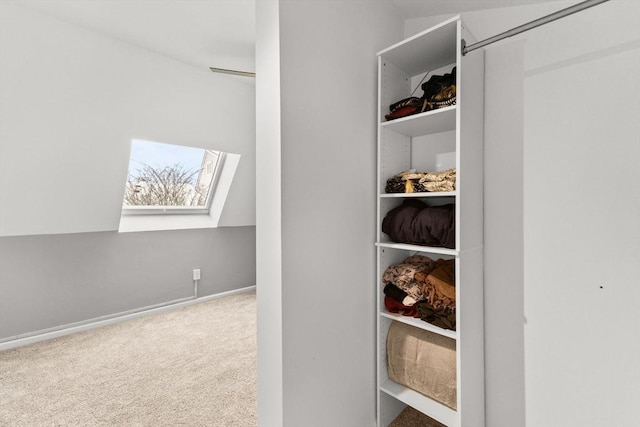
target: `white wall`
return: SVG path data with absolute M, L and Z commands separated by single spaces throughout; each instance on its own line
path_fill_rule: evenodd
M 553 425 L 571 426 L 600 425 L 625 426 L 640 425 L 640 235 L 640 2 L 613 1 L 531 36 L 525 45 L 524 112 L 524 210 L 525 370 L 527 421 L 530 427 Z M 611 102 L 602 103 L 598 100 L 605 93 L 613 94 Z
M 615 0 L 486 48 L 485 139 L 485 318 L 487 425 L 494 427 L 526 426 L 530 427 L 623 426 L 640 425 L 640 277 L 640 78 L 640 2 Z M 463 14 L 463 21 L 479 40 L 491 36 L 577 2 L 551 2 L 546 4 Z M 408 36 L 446 17 L 407 20 L 405 29 Z M 611 94 L 611 102 L 600 102 L 605 92 Z
M 201 268 L 200 296 L 255 285 L 255 226 L 211 229 L 134 233 L 117 233 L 129 157 L 130 139 L 137 138 L 198 146 L 243 154 L 220 224 L 226 225 L 254 224 L 255 201 L 253 87 L 193 67 L 22 7 L 18 2 L 1 2 L 0 13 L 0 340 L 159 304 L 193 295 L 192 269 Z
M 256 8 L 256 191 L 256 247 L 258 380 L 258 426 L 283 426 L 283 348 L 282 301 L 281 167 L 280 56 L 279 1 L 256 1 Z
M 5 237 L 0 237 L 0 342 L 26 334 L 30 335 L 51 329 L 125 312 L 194 296 L 193 268 L 202 270 L 197 292 L 200 297 L 255 285 L 255 227 L 223 227 L 215 229 L 129 233 L 107 232 Z
M 255 135 L 254 88 L 230 78 L 192 67 L 160 55 L 24 8 L 15 2 L 1 2 L 0 118 L 2 122 L 0 129 L 0 235 L 6 236 L 117 230 L 128 164 L 130 140 L 134 138 L 202 147 L 242 154 L 241 159 L 220 225 L 253 225 L 255 221 Z
M 276 114 L 266 108 L 279 106 L 276 100 L 262 98 L 261 85 L 263 59 L 258 44 L 258 180 L 269 179 L 271 199 L 258 197 L 258 306 L 260 331 L 268 330 L 265 322 L 273 322 L 282 332 L 282 352 L 281 357 L 282 383 L 268 384 L 259 380 L 259 397 L 280 404 L 271 392 L 283 391 L 282 408 L 273 408 L 273 412 L 281 411 L 281 418 L 267 418 L 260 402 L 259 422 L 261 426 L 319 427 L 336 426 L 362 427 L 375 425 L 375 253 L 373 243 L 375 239 L 376 52 L 401 39 L 403 22 L 385 2 L 359 1 L 337 2 L 311 1 L 283 1 L 279 4 L 280 94 L 281 120 L 275 124 L 262 122 L 264 113 L 275 120 Z M 281 295 L 282 312 L 270 318 L 259 314 L 274 311 L 266 305 Z M 277 351 L 264 350 L 269 337 L 262 337 L 258 349 L 259 358 L 267 351 L 271 356 Z M 260 11 L 267 9 L 258 2 L 257 28 L 260 36 Z M 280 167 L 282 171 L 280 182 L 279 169 L 265 175 L 267 166 Z M 282 229 L 281 235 L 262 229 L 271 226 Z M 262 143 L 269 144 L 274 153 L 263 152 Z M 276 332 L 273 345 L 279 345 L 279 336 Z M 279 58 L 272 58 L 272 72 Z M 266 267 L 269 259 L 278 265 Z M 261 129 L 271 132 L 266 138 Z M 269 53 L 278 54 L 274 47 Z

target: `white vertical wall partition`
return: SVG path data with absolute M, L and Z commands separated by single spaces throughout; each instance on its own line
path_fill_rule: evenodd
M 256 260 L 257 294 L 258 408 L 258 426 L 283 426 L 283 342 L 282 319 L 282 250 L 281 227 L 281 170 L 280 69 L 279 1 L 256 1 L 256 126 Z

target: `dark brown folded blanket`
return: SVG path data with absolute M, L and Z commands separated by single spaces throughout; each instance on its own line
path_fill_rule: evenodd
M 418 200 L 404 200 L 402 205 L 391 210 L 384 219 L 382 225 L 382 230 L 393 242 L 406 243 L 438 247 L 455 248 L 455 205 L 451 204 L 439 206 L 430 206 Z

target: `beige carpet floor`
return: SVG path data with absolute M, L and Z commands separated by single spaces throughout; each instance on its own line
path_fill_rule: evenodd
M 255 292 L 246 292 L 198 304 L 11 350 L 0 352 L 0 426 L 193 426 L 232 427 L 257 426 L 256 383 L 256 313 Z

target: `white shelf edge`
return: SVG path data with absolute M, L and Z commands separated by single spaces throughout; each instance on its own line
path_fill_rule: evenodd
M 439 116 L 445 116 L 448 114 L 456 115 L 457 104 L 424 112 L 382 122 L 379 124 L 382 129 L 387 128 L 405 134 L 406 130 L 401 129 L 404 126 L 410 125 L 414 122 L 418 122 L 424 120 L 426 121 L 430 119 L 435 120 Z M 439 129 L 438 131 L 432 133 L 438 133 L 450 130 L 455 130 L 455 117 L 452 120 L 454 126 L 448 126 L 443 130 Z M 416 135 L 411 135 L 413 132 L 408 132 L 410 136 L 418 136 Z
M 433 333 L 450 338 L 455 340 L 457 339 L 457 335 L 456 331 L 449 330 L 438 327 L 420 319 L 403 315 L 380 311 L 380 316 L 396 321 L 401 322 L 420 329 L 426 330 Z
M 410 115 L 391 120 L 381 121 L 379 126 L 384 127 L 391 126 L 394 124 L 423 119 L 429 116 L 433 116 L 441 114 L 445 114 L 449 111 L 457 109 L 457 104 L 455 104 L 450 106 L 436 109 L 420 113 Z
M 457 15 L 451 18 L 412 36 L 401 41 L 393 45 L 378 52 L 376 55 L 380 56 L 401 46 L 409 43 L 423 36 L 440 28 L 450 24 L 453 22 L 460 20 L 460 15 Z
M 459 251 L 454 249 L 444 248 L 425 246 L 415 245 L 400 243 L 394 243 L 376 242 L 375 245 L 379 247 L 385 248 L 396 249 L 437 254 L 457 256 L 459 255 Z
M 435 197 L 457 197 L 457 191 L 451 192 L 426 192 L 404 193 L 384 193 L 379 195 L 380 198 L 412 198 Z
M 385 393 L 438 421 L 450 427 L 458 427 L 458 417 L 456 411 L 424 395 L 390 380 L 385 380 L 378 388 Z

